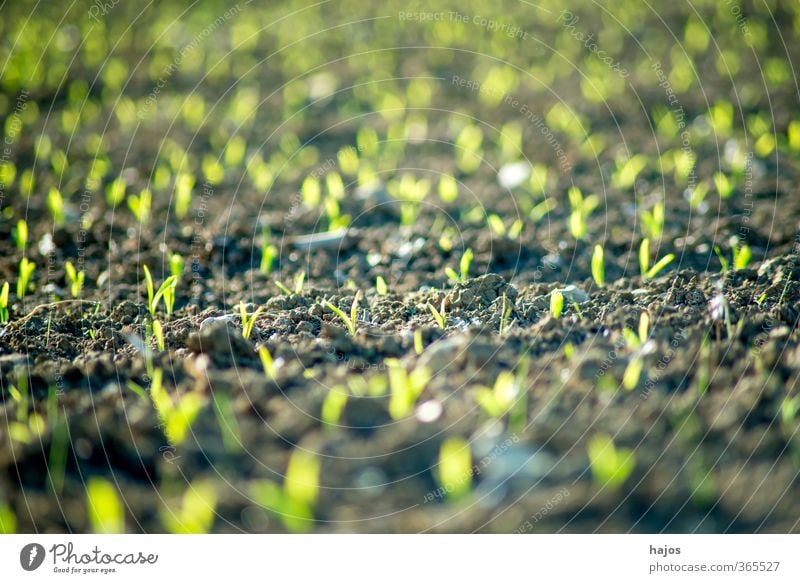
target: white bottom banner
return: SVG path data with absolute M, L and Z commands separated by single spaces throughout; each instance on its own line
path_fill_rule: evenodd
M 591 581 L 685 580 L 690 581 L 800 581 L 800 537 L 789 535 L 331 535 L 9 535 L 0 537 L 0 581 L 98 580 L 118 582 L 167 581 L 174 577 L 199 577 L 201 582 L 241 576 L 267 581 L 324 581 L 328 583 L 459 581 L 457 582 L 569 580 L 589 576 Z

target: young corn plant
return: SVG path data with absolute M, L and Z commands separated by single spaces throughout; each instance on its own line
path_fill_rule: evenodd
M 70 292 L 72 297 L 76 299 L 80 297 L 85 278 L 85 272 L 82 270 L 78 272 L 72 263 L 73 262 L 67 261 L 65 265 L 65 270 L 70 286 Z
M 349 394 L 346 388 L 341 386 L 336 386 L 331 389 L 323 402 L 320 415 L 321 420 L 327 429 L 332 429 L 339 425 L 340 418 L 349 398 Z
M 458 273 L 450 267 L 445 267 L 445 272 L 449 279 L 458 283 L 462 283 L 469 279 L 469 275 L 472 262 L 474 258 L 474 254 L 471 248 L 467 248 L 462 255 L 459 264 L 459 271 Z
M 529 365 L 526 359 L 515 372 L 503 371 L 498 375 L 492 388 L 486 387 L 480 387 L 476 390 L 475 397 L 478 404 L 489 417 L 496 419 L 500 419 L 507 415 L 509 416 L 509 430 L 517 431 L 523 428 L 527 418 L 527 397 L 524 390 Z
M 276 378 L 276 367 L 272 356 L 267 347 L 261 346 L 258 350 L 260 360 L 261 360 L 263 370 L 265 375 L 268 379 L 273 380 Z
M 59 189 L 53 187 L 48 191 L 47 205 L 56 226 L 61 226 L 64 224 L 66 215 L 65 210 L 64 199 Z
M 569 221 L 569 226 L 570 232 L 576 240 L 583 240 L 587 234 L 587 221 L 590 216 L 599 205 L 600 200 L 597 195 L 592 195 L 584 197 L 580 189 L 573 185 L 569 190 L 568 194 L 571 210 Z
M 376 281 L 376 291 L 378 295 L 382 296 L 386 296 L 388 293 L 388 286 L 386 280 L 381 276 L 377 276 Z
M 427 306 L 433 317 L 437 325 L 443 330 L 446 328 L 447 320 L 446 311 L 445 298 L 443 298 L 441 304 L 440 309 L 438 309 L 432 304 L 428 302 Z
M 17 223 L 13 231 L 13 236 L 16 247 L 19 251 L 24 252 L 27 245 L 29 232 L 27 222 L 21 219 Z
M 0 324 L 6 324 L 9 320 L 9 312 L 8 307 L 10 286 L 8 282 L 5 282 L 0 290 Z
M 283 487 L 266 480 L 257 482 L 252 485 L 250 492 L 254 500 L 269 512 L 277 517 L 290 532 L 300 533 L 309 531 L 313 527 L 314 511 L 318 501 L 321 464 L 318 456 L 308 451 L 297 448 L 292 452 L 284 479 Z
M 150 269 L 144 264 L 143 269 L 145 276 L 148 299 L 147 307 L 152 318 L 154 319 L 159 305 L 163 298 L 167 317 L 171 315 L 174 306 L 175 296 L 175 289 L 179 280 L 175 275 L 171 275 L 159 286 L 158 290 L 156 290 Z
M 268 229 L 264 229 L 262 234 L 261 251 L 261 260 L 259 268 L 260 272 L 268 276 L 272 271 L 275 259 L 277 258 L 279 250 L 275 245 L 271 243 L 271 236 Z
M 86 492 L 88 514 L 93 533 L 101 534 L 120 534 L 125 532 L 124 514 L 123 505 L 115 487 L 111 482 L 99 477 L 91 477 L 88 482 Z
M 326 300 L 323 300 L 322 305 L 323 308 L 327 307 L 338 316 L 345 326 L 351 336 L 355 336 L 357 331 L 357 325 L 358 307 L 361 297 L 361 292 L 359 289 L 356 293 L 353 300 L 349 316 L 336 306 Z
M 552 316 L 556 319 L 560 319 L 563 312 L 564 304 L 564 296 L 560 291 L 556 290 L 551 293 L 550 300 L 550 312 Z
M 591 465 L 591 471 L 598 486 L 602 488 L 608 487 L 613 490 L 623 485 L 632 472 L 636 464 L 635 455 L 632 450 L 616 447 L 611 437 L 604 434 L 598 434 L 591 438 L 587 447 L 588 454 Z
M 164 334 L 163 327 L 160 321 L 154 319 L 152 322 L 152 332 L 155 339 L 157 347 L 159 351 L 164 352 L 166 348 L 165 338 Z
M 160 512 L 161 521 L 168 532 L 172 534 L 205 534 L 211 531 L 216 513 L 216 508 L 218 497 L 215 486 L 209 480 L 199 479 L 190 483 L 183 494 L 179 506 L 175 507 L 166 505 Z
M 752 258 L 752 250 L 748 245 L 735 242 L 732 248 L 732 263 L 728 261 L 721 249 L 715 245 L 714 250 L 720 262 L 723 273 L 742 270 L 747 268 Z
M 136 219 L 141 225 L 146 225 L 150 218 L 152 202 L 152 194 L 150 190 L 145 188 L 137 195 L 128 195 L 127 202 L 129 209 Z
M 245 340 L 249 340 L 256 322 L 258 318 L 263 311 L 263 307 L 260 307 L 251 315 L 249 317 L 244 303 L 240 303 L 239 306 L 240 315 L 242 322 L 242 334 Z
M 17 285 L 17 297 L 22 300 L 26 295 L 31 286 L 32 278 L 36 268 L 36 264 L 24 257 L 20 262 L 19 267 L 19 271 Z
M 659 202 L 653 206 L 652 210 L 642 210 L 640 216 L 643 232 L 647 237 L 655 240 L 659 240 L 663 234 L 664 220 L 665 216 L 663 203 Z
M 201 396 L 193 392 L 188 392 L 178 396 L 176 401 L 172 399 L 163 386 L 163 369 L 154 369 L 150 389 L 150 395 L 167 439 L 171 445 L 176 446 L 181 445 L 186 439 L 193 423 L 204 404 Z
M 301 295 L 303 291 L 306 276 L 305 272 L 301 272 L 296 276 L 293 290 L 289 288 L 281 282 L 276 280 L 275 283 L 276 287 L 285 295 L 292 295 L 293 293 L 297 295 Z
M 643 279 L 648 280 L 657 276 L 657 274 L 673 261 L 675 257 L 673 253 L 668 254 L 651 266 L 650 263 L 650 239 L 644 238 L 640 246 L 639 253 L 640 272 Z
M 171 275 L 175 276 L 178 281 L 181 277 L 185 268 L 185 260 L 180 254 L 174 253 L 170 257 L 170 271 Z
M 591 262 L 591 270 L 594 281 L 598 287 L 604 287 L 605 281 L 605 272 L 604 251 L 601 245 L 595 245 Z
M 438 482 L 446 494 L 447 499 L 451 502 L 456 502 L 464 498 L 470 491 L 472 487 L 473 469 L 472 458 L 469 443 L 461 438 L 454 437 L 446 439 L 440 448 L 437 472 Z
M 431 374 L 427 368 L 417 367 L 410 374 L 400 362 L 394 359 L 387 359 L 390 395 L 389 410 L 390 416 L 395 420 L 402 419 L 411 413 L 418 399 L 430 380 Z
M 510 318 L 513 312 L 513 308 L 508 301 L 505 291 L 502 295 L 502 301 L 501 305 L 499 331 L 501 334 L 508 329 L 513 322 L 510 323 Z

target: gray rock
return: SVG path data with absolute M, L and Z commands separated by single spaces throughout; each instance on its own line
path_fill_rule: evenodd
M 574 285 L 569 285 L 564 288 L 553 290 L 560 292 L 564 298 L 566 304 L 576 303 L 581 304 L 589 301 L 589 297 L 587 293 Z

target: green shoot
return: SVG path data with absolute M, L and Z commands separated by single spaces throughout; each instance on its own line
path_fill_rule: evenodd
M 561 292 L 556 290 L 551 293 L 550 302 L 550 312 L 552 316 L 556 319 L 560 318 L 562 314 L 564 306 L 564 298 Z
M 617 448 L 610 436 L 604 434 L 594 435 L 589 442 L 587 447 L 592 473 L 597 484 L 602 488 L 607 487 L 617 489 L 628 479 L 635 466 L 635 455 L 631 450 L 623 448 Z
M 329 392 L 322 405 L 321 414 L 321 419 L 324 425 L 328 427 L 334 427 L 338 425 L 341 415 L 348 400 L 348 393 L 344 387 L 333 387 Z
M 740 245 L 735 245 L 732 250 L 733 256 L 733 269 L 736 271 L 746 269 L 750 262 L 752 257 L 752 253 L 751 248 L 747 245 L 744 244 Z
M 82 290 L 85 278 L 85 272 L 82 270 L 78 272 L 74 266 L 70 261 L 67 261 L 65 265 L 65 271 L 70 284 L 70 292 L 73 298 L 79 298 Z
M 638 386 L 643 368 L 644 362 L 640 356 L 634 356 L 628 364 L 623 375 L 623 387 L 629 391 L 634 389 Z
M 23 258 L 20 262 L 19 267 L 19 275 L 17 285 L 17 296 L 19 299 L 23 299 L 27 293 L 30 287 L 33 274 L 36 268 L 35 263 L 31 262 L 27 258 Z
M 266 275 L 270 274 L 272 270 L 274 262 L 278 255 L 278 249 L 275 245 L 271 243 L 271 239 L 269 229 L 265 228 L 262 234 L 261 253 L 260 272 Z
M 506 414 L 513 405 L 519 393 L 519 388 L 517 379 L 513 373 L 509 371 L 501 371 L 496 379 L 493 388 L 481 387 L 476 390 L 475 398 L 478 403 L 487 415 L 494 418 L 499 418 Z
M 196 393 L 187 393 L 179 397 L 177 405 L 163 387 L 163 371 L 159 369 L 154 369 L 152 376 L 150 391 L 151 398 L 168 440 L 173 445 L 180 445 L 185 441 L 192 424 L 203 405 L 202 397 Z
M 455 502 L 463 498 L 471 490 L 473 473 L 472 460 L 469 443 L 461 438 L 448 438 L 442 445 L 439 452 L 438 479 L 440 486 L 444 489 L 449 500 Z
M 242 322 L 242 334 L 245 340 L 249 340 L 250 337 L 257 319 L 263 311 L 263 307 L 260 307 L 249 317 L 244 303 L 240 303 L 239 306 L 240 315 Z
M 732 182 L 726 175 L 721 172 L 716 172 L 713 177 L 714 184 L 721 199 L 728 199 L 733 192 L 734 188 Z
M 644 280 L 653 279 L 655 276 L 675 259 L 675 255 L 671 253 L 665 256 L 658 261 L 651 267 L 650 264 L 650 239 L 644 238 L 640 246 L 639 253 L 640 272 Z
M 216 513 L 217 497 L 216 488 L 209 480 L 196 480 L 189 484 L 182 497 L 180 507 L 176 508 L 165 507 L 161 512 L 161 519 L 167 531 L 173 534 L 205 534 L 211 531 Z
M 10 286 L 8 282 L 5 282 L 0 290 L 0 324 L 6 324 L 9 320 L 9 313 L 8 306 Z
M 376 290 L 379 296 L 384 296 L 388 294 L 388 286 L 385 280 L 382 276 L 377 276 L 376 281 Z
M 648 312 L 644 311 L 640 314 L 640 318 L 638 328 L 638 334 L 640 342 L 643 344 L 647 341 L 649 337 L 650 327 L 650 317 Z
M 152 192 L 148 189 L 143 189 L 139 195 L 129 195 L 127 201 L 128 206 L 130 210 L 140 224 L 144 225 L 148 222 L 150 215 L 152 203 Z
M 414 332 L 414 350 L 417 355 L 421 355 L 424 350 L 423 338 L 421 329 L 416 329 Z
M 187 215 L 191 206 L 192 196 L 192 191 L 195 181 L 194 177 L 188 174 L 180 174 L 176 177 L 175 184 L 175 212 L 178 219 L 181 220 Z
M 617 169 L 612 178 L 612 184 L 617 188 L 624 189 L 628 189 L 633 186 L 638 175 L 646 166 L 647 162 L 645 155 L 637 154 L 626 160 L 623 164 L 617 163 Z
M 317 502 L 319 491 L 320 462 L 317 456 L 309 452 L 296 448 L 291 455 L 284 480 L 283 488 L 272 482 L 266 481 L 256 482 L 251 489 L 251 494 L 256 502 L 280 519 L 288 530 L 292 532 L 306 532 L 310 529 L 314 520 L 313 510 Z
M 454 177 L 448 174 L 445 174 L 441 176 L 438 187 L 438 193 L 441 200 L 446 203 L 452 203 L 456 201 L 458 197 L 458 188 L 457 183 Z
M 126 182 L 122 178 L 118 178 L 109 184 L 106 190 L 106 200 L 110 207 L 115 207 L 121 203 L 124 199 L 127 186 Z
M 213 395 L 213 405 L 218 424 L 220 428 L 224 449 L 229 452 L 236 452 L 241 447 L 241 437 L 231 397 L 218 391 Z
M 261 346 L 258 350 L 259 355 L 265 375 L 269 379 L 274 379 L 276 376 L 276 368 L 272 356 L 269 351 L 265 346 Z
M 587 231 L 587 221 L 592 212 L 599 206 L 600 198 L 596 195 L 591 195 L 584 198 L 580 188 L 573 186 L 568 190 L 568 194 L 571 210 L 569 221 L 569 227 L 572 235 L 577 241 L 585 238 Z
M 502 295 L 501 314 L 501 318 L 500 322 L 499 331 L 501 334 L 507 329 L 508 329 L 510 317 L 513 311 L 512 305 L 509 305 L 506 293 L 504 292 Z
M 598 287 L 603 287 L 605 282 L 605 274 L 604 251 L 600 245 L 595 245 L 591 263 L 591 270 L 593 278 Z
M 165 340 L 163 328 L 162 323 L 158 320 L 153 320 L 152 325 L 153 334 L 156 340 L 157 347 L 159 351 L 164 352 L 165 350 Z
M 120 534 L 125 532 L 123 505 L 116 489 L 110 481 L 97 477 L 93 477 L 88 480 L 86 494 L 89 519 L 93 532 L 99 534 Z
M 177 284 L 178 278 L 173 275 L 167 278 L 156 291 L 150 270 L 145 264 L 143 268 L 145 276 L 148 296 L 148 310 L 151 316 L 155 317 L 159 304 L 163 297 L 168 317 L 171 314 L 174 303 L 174 291 Z
M 322 303 L 323 308 L 327 307 L 328 308 L 335 313 L 344 324 L 351 336 L 355 336 L 357 329 L 357 318 L 358 306 L 361 296 L 361 292 L 360 290 L 355 293 L 349 316 L 336 306 L 324 299 Z
M 721 249 L 718 245 L 714 245 L 714 251 L 720 261 L 722 273 L 726 273 L 730 271 L 730 263 L 723 253 Z
M 443 297 L 441 304 L 441 309 L 437 310 L 432 304 L 428 303 L 427 306 L 438 326 L 443 330 L 446 328 L 446 319 L 445 300 Z
M 57 226 L 63 225 L 65 221 L 65 214 L 64 201 L 61 192 L 53 186 L 48 193 L 47 202 L 48 208 L 53 218 L 54 222 Z
M 13 231 L 13 236 L 17 249 L 24 252 L 27 245 L 28 237 L 29 233 L 28 228 L 26 221 L 22 219 L 18 221 L 16 226 Z
M 665 216 L 663 203 L 659 202 L 654 205 L 651 211 L 642 210 L 640 214 L 643 232 L 650 238 L 658 240 L 662 237 Z
M 394 359 L 387 359 L 390 394 L 389 413 L 394 420 L 399 420 L 410 414 L 417 400 L 427 385 L 431 377 L 429 370 L 423 367 L 416 368 L 409 374 L 400 362 Z
M 474 258 L 474 254 L 471 248 L 466 249 L 461 258 L 459 264 L 459 274 L 449 267 L 445 268 L 446 275 L 452 280 L 458 283 L 462 283 L 469 279 L 469 275 L 471 264 Z
M 4 504 L 0 504 L 0 535 L 15 534 L 17 530 L 17 522 L 16 517 L 11 508 Z
M 171 275 L 175 276 L 177 280 L 182 276 L 185 266 L 185 260 L 180 254 L 174 253 L 170 257 L 170 269 Z
M 277 280 L 274 282 L 277 288 L 285 295 L 292 295 L 292 291 L 280 281 Z
M 295 282 L 294 293 L 297 295 L 302 295 L 306 276 L 305 272 L 301 272 L 296 276 Z

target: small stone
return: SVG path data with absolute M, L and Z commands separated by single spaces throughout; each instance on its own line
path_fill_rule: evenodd
M 564 298 L 565 302 L 569 304 L 576 303 L 581 304 L 589 301 L 589 297 L 587 293 L 574 285 L 569 285 L 564 288 L 553 290 L 560 292 Z

